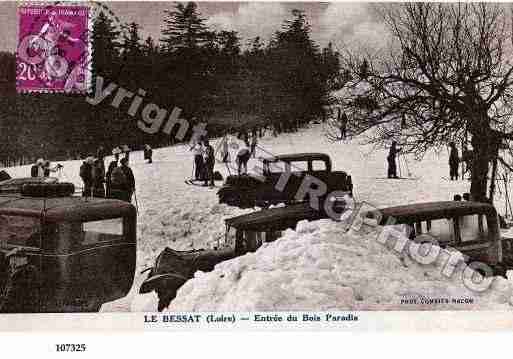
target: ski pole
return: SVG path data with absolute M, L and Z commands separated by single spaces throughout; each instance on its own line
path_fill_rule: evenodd
M 136 207 L 136 212 L 139 213 L 139 209 L 137 197 L 135 189 L 134 190 L 134 195 Z
M 398 159 L 397 164 L 398 162 L 399 177 L 402 177 L 401 165 L 400 158 L 401 158 L 399 154 Z
M 408 176 L 408 177 L 412 177 L 412 175 L 410 171 L 408 163 L 405 155 L 403 155 L 402 154 L 404 163 Z
M 502 178 L 504 182 L 505 200 L 505 206 L 506 218 L 508 215 L 508 209 L 510 208 L 509 203 L 509 198 L 507 185 L 505 173 L 504 175 L 503 173 Z

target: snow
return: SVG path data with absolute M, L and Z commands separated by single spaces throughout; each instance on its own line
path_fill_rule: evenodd
M 271 310 L 277 306 L 285 310 L 309 305 L 301 298 L 311 291 L 318 310 L 335 305 L 339 307 L 374 303 L 374 298 L 379 298 L 383 309 L 390 304 L 391 291 L 375 294 L 371 292 L 388 286 L 402 288 L 399 283 L 421 281 L 427 290 L 431 287 L 449 288 L 445 280 L 426 280 L 420 270 L 407 271 L 396 266 L 393 258 L 381 247 L 370 246 L 372 252 L 365 252 L 361 247 L 360 241 L 371 242 L 371 236 L 345 236 L 337 230 L 337 224 L 320 221 L 300 228 L 298 232 L 288 231 L 284 237 L 257 252 L 219 265 L 228 274 L 239 273 L 242 277 L 232 289 L 227 276 L 216 285 L 210 279 L 219 274 L 219 269 L 209 274 L 197 274 L 197 278 L 186 284 L 170 308 L 201 307 L 192 294 L 205 298 L 206 293 L 215 288 L 225 295 L 217 301 L 205 300 L 204 306 L 213 305 L 233 310 L 242 306 Z M 107 312 L 148 310 L 156 307 L 154 293 L 142 296 L 136 293 L 146 275 L 139 272 L 153 265 L 156 257 L 166 246 L 179 250 L 216 247 L 224 244 L 224 219 L 253 211 L 249 209 L 243 210 L 218 203 L 217 189 L 186 185 L 183 181 L 192 177 L 192 154 L 186 144 L 153 150 L 153 164 L 144 163 L 142 151 L 131 152 L 130 163 L 135 176 L 138 208 L 138 233 L 137 272 L 132 290 L 125 298 L 103 305 L 102 310 Z M 386 172 L 386 151 L 360 145 L 357 139 L 345 142 L 331 143 L 323 134 L 322 124 L 293 134 L 286 134 L 276 138 L 268 135 L 259 141 L 259 146 L 274 154 L 305 152 L 324 152 L 331 156 L 334 169 L 346 171 L 352 176 L 356 201 L 367 201 L 376 207 L 435 200 L 451 200 L 454 194 L 468 192 L 471 184 L 467 181 L 448 181 L 441 178 L 448 176 L 448 152 L 428 153 L 420 163 L 403 156 L 401 169 L 406 177 L 406 159 L 409 170 L 419 180 L 385 180 Z M 64 181 L 70 181 L 81 187 L 79 172 L 81 161 L 65 161 L 63 170 L 58 176 Z M 30 173 L 30 165 L 6 169 L 12 177 L 27 177 Z M 350 266 L 368 262 L 368 268 L 360 274 Z M 287 259 L 293 253 L 302 254 L 302 262 L 290 263 Z M 349 265 L 353 259 L 345 261 L 348 252 L 360 253 L 359 260 Z M 499 212 L 503 212 L 505 202 L 499 196 L 496 206 Z M 216 164 L 216 168 L 226 177 L 228 170 L 224 165 Z M 346 287 L 335 283 L 339 275 L 346 281 Z M 248 165 L 249 172 L 259 162 L 252 158 Z M 364 300 L 349 301 L 351 290 L 356 298 L 362 296 Z M 382 265 L 390 270 L 384 277 L 377 276 L 383 272 Z M 275 292 L 265 291 L 265 283 L 275 288 Z M 254 297 L 259 289 L 270 296 L 259 295 Z M 376 260 L 379 256 L 387 259 L 382 263 Z M 374 277 L 379 278 L 375 284 L 369 284 Z M 260 150 L 256 157 L 266 155 Z M 218 139 L 211 142 L 215 148 Z M 188 302 L 184 301 L 184 296 L 190 297 Z M 207 282 L 210 287 L 201 289 Z M 300 281 L 299 272 L 305 279 Z M 396 282 L 386 279 L 395 278 Z

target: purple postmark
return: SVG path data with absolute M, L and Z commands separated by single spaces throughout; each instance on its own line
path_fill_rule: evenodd
M 16 82 L 18 92 L 86 93 L 90 84 L 90 71 L 89 67 L 91 51 L 89 46 L 90 36 L 89 30 L 90 10 L 89 6 L 61 5 L 23 5 L 18 8 L 19 31 L 18 36 Z

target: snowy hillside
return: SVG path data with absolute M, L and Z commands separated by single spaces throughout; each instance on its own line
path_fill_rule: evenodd
M 130 157 L 130 163 L 135 175 L 139 209 L 138 224 L 138 256 L 136 280 L 131 293 L 125 298 L 103 306 L 102 311 L 130 311 L 131 307 L 140 308 L 139 304 L 132 305 L 132 301 L 138 301 L 143 297 L 135 294 L 146 274 L 140 275 L 141 270 L 152 265 L 156 256 L 167 246 L 179 250 L 184 249 L 213 247 L 224 243 L 224 219 L 251 211 L 218 204 L 216 190 L 184 184 L 184 180 L 192 176 L 192 156 L 187 146 L 180 145 L 168 148 L 154 149 L 154 164 L 144 164 L 142 152 L 133 152 Z M 386 180 L 386 151 L 374 151 L 369 147 L 359 145 L 358 140 L 344 143 L 332 143 L 324 137 L 321 124 L 309 129 L 275 138 L 269 135 L 260 140 L 259 146 L 274 154 L 301 152 L 325 152 L 331 156 L 334 169 L 347 171 L 353 178 L 355 196 L 358 201 L 365 200 L 376 206 L 383 206 L 433 200 L 451 200 L 454 194 L 467 192 L 470 186 L 468 181 L 450 182 L 441 178 L 448 176 L 448 155 L 445 151 L 438 155 L 430 153 L 420 162 L 414 162 L 411 158 L 407 159 L 409 170 L 417 180 Z M 81 161 L 62 162 L 64 169 L 60 176 L 62 180 L 69 180 L 81 187 L 81 182 L 78 175 Z M 309 234 L 313 240 L 326 239 L 330 241 L 337 239 L 336 226 L 325 223 L 326 231 L 317 223 L 318 228 L 312 231 L 318 235 Z M 29 166 L 6 169 L 13 176 L 29 176 Z M 285 242 L 289 247 L 299 241 L 297 234 L 291 234 Z M 229 173 L 226 167 L 217 164 L 215 168 L 225 176 Z M 407 175 L 406 163 L 402 162 L 403 177 Z M 502 213 L 504 208 L 499 199 L 497 209 Z M 251 159 L 247 168 L 253 168 L 255 160 Z M 279 266 L 271 275 L 279 276 Z M 361 295 L 367 298 L 372 295 L 364 291 Z M 267 248 L 261 252 L 270 254 L 271 250 Z M 335 242 L 324 245 L 336 246 Z M 236 259 L 243 262 L 250 259 Z M 281 240 L 274 245 L 280 246 Z M 411 279 L 413 274 L 406 273 Z M 322 279 L 316 285 L 322 285 Z M 334 294 L 340 289 L 334 288 Z M 111 158 L 106 158 L 107 165 Z

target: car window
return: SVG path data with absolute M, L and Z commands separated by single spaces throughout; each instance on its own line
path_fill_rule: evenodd
M 422 222 L 422 233 L 426 233 L 430 235 L 436 239 L 440 244 L 455 242 L 454 223 L 452 219 L 440 219 L 427 222 Z
M 123 218 L 117 218 L 98 221 L 84 222 L 68 222 L 60 223 L 58 227 L 60 242 L 70 242 L 71 248 L 78 249 L 83 246 L 88 246 L 99 245 L 124 238 L 124 223 Z
M 247 247 L 249 251 L 256 251 L 262 244 L 265 240 L 265 233 L 263 232 L 248 231 L 244 231 L 244 238 L 246 243 L 246 247 Z
M 460 229 L 462 242 L 468 241 L 479 240 L 485 240 L 488 238 L 488 234 L 487 221 L 485 216 L 481 215 L 470 215 L 461 217 L 459 221 L 460 223 Z
M 318 160 L 314 160 L 313 162 L 312 160 L 312 167 L 313 171 L 325 171 L 327 170 L 326 165 L 327 164 L 323 161 Z
M 4 247 L 7 245 L 25 246 L 34 247 L 40 247 L 41 227 L 39 218 L 35 217 L 14 216 L 0 215 L 0 247 Z
M 268 165 L 269 173 L 281 173 L 286 172 L 289 165 L 287 163 L 280 161 L 276 162 L 269 162 Z
M 296 161 L 291 163 L 291 171 L 294 172 L 303 172 L 308 171 L 308 162 L 306 161 Z

